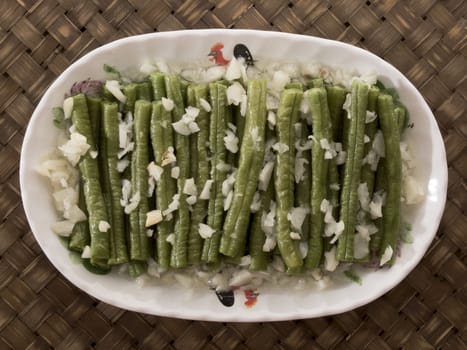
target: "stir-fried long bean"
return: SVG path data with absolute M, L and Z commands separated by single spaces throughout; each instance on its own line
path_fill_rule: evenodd
M 132 155 L 132 169 L 131 179 L 133 195 L 139 196 L 139 206 L 130 213 L 130 232 L 129 247 L 131 260 L 142 261 L 146 261 L 150 255 L 150 249 L 149 238 L 147 237 L 145 224 L 146 222 L 146 215 L 148 211 L 148 200 L 147 196 L 148 190 L 148 173 L 147 168 L 149 161 L 149 127 L 151 116 L 151 103 L 144 100 L 137 100 L 135 104 L 134 123 L 134 131 L 135 149 Z
M 110 225 L 109 233 L 110 239 L 110 251 L 109 264 L 120 264 L 128 261 L 128 256 L 125 236 L 124 213 L 120 203 L 121 197 L 121 182 L 120 175 L 117 170 L 117 165 L 118 159 L 117 154 L 119 149 L 118 130 L 118 106 L 116 102 L 102 104 L 102 128 L 101 145 L 99 159 L 103 165 L 101 169 L 103 169 L 102 178 L 106 185 L 104 187 L 105 191 L 104 195 L 106 200 L 107 211 Z
M 394 111 L 393 99 L 390 95 L 382 94 L 378 98 L 378 108 L 380 120 L 385 146 L 385 155 L 386 169 L 385 173 L 386 183 L 386 199 L 383 208 L 383 230 L 384 234 L 380 250 L 380 256 L 383 256 L 389 247 L 392 253 L 389 261 L 390 265 L 394 262 L 397 242 L 400 226 L 400 212 L 402 171 L 400 145 L 400 139 L 399 135 L 400 131 L 398 116 Z
M 294 174 L 295 152 L 295 124 L 298 120 L 298 114 L 303 94 L 302 90 L 294 89 L 286 89 L 282 94 L 277 115 L 277 133 L 279 145 L 284 145 L 286 149 L 279 151 L 276 157 L 275 178 L 276 201 L 277 205 L 276 215 L 277 221 L 277 243 L 283 259 L 288 268 L 296 268 L 302 265 L 303 263 L 298 246 L 298 241 L 292 240 L 293 231 L 298 228 L 292 228 L 289 220 L 289 216 L 294 205 L 294 185 L 295 179 Z
M 226 173 L 222 166 L 226 161 L 226 151 L 223 138 L 225 134 L 226 126 L 225 113 L 226 115 L 226 86 L 219 83 L 210 83 L 209 87 L 212 112 L 211 113 L 209 135 L 209 147 L 211 154 L 211 179 L 213 180 L 208 207 L 208 212 L 207 223 L 214 232 L 211 237 L 205 239 L 202 254 L 202 260 L 211 263 L 215 263 L 219 261 L 219 247 L 224 213 L 223 208 L 222 184 L 226 177 Z
M 82 157 L 79 163 L 79 167 L 83 183 L 83 191 L 89 215 L 89 223 L 91 250 L 91 262 L 96 265 L 106 265 L 110 256 L 109 241 L 109 236 L 107 232 L 102 232 L 100 228 L 102 228 L 102 223 L 108 223 L 108 219 L 106 211 L 104 199 L 99 182 L 100 178 L 99 168 L 97 159 L 91 157 L 91 152 L 97 152 L 91 128 L 91 124 L 85 95 L 79 94 L 73 97 L 73 105 L 72 120 L 77 132 L 86 137 L 87 141 L 90 146 L 90 150 Z
M 191 156 L 192 172 L 191 176 L 195 178 L 195 183 L 197 188 L 198 196 L 197 201 L 193 207 L 190 224 L 190 229 L 188 243 L 188 253 L 187 258 L 189 264 L 196 264 L 200 262 L 201 258 L 203 241 L 199 233 L 199 224 L 203 223 L 208 207 L 208 201 L 198 198 L 204 188 L 209 177 L 208 143 L 209 137 L 209 113 L 202 107 L 201 99 L 208 101 L 208 86 L 204 84 L 188 86 L 188 104 L 199 108 L 199 114 L 197 118 L 197 122 L 200 129 L 198 133 L 191 136 Z M 196 158 L 192 156 L 196 153 Z
M 238 171 L 234 191 L 232 203 L 227 213 L 224 225 L 224 231 L 221 239 L 226 243 L 222 244 L 220 251 L 225 255 L 232 257 L 236 257 L 246 247 L 246 238 L 250 212 L 250 208 L 256 188 L 259 175 L 261 170 L 264 152 L 266 117 L 266 82 L 263 80 L 250 80 L 247 85 L 248 103 L 246 115 L 246 123 L 241 147 Z
M 171 164 L 166 164 L 162 166 L 164 155 L 168 151 L 169 147 L 173 147 L 173 136 L 171 126 L 171 113 L 163 108 L 162 101 L 152 102 L 152 113 L 150 130 L 152 146 L 154 154 L 155 164 L 163 169 L 159 181 L 156 186 L 156 208 L 162 212 L 166 211 L 175 193 L 175 182 L 171 175 Z M 167 241 L 167 237 L 174 231 L 173 219 L 170 219 L 171 214 L 163 219 L 156 227 L 157 232 L 156 243 L 156 255 L 158 263 L 161 267 L 166 268 L 170 267 L 171 244 Z
M 185 183 L 189 176 L 190 171 L 189 158 L 189 136 L 185 136 L 175 132 L 175 148 L 177 159 L 177 164 L 180 170 L 179 176 L 177 180 L 177 186 L 179 197 L 179 207 L 175 219 L 175 241 L 172 249 L 170 265 L 176 268 L 181 268 L 187 266 L 187 246 L 190 221 L 190 217 L 188 205 L 186 201 L 187 196 L 184 192 Z M 172 118 L 174 122 L 180 121 L 184 114 L 185 105 L 181 82 L 178 76 L 174 75 L 165 75 L 165 84 L 167 97 L 173 101 L 174 105 L 172 112 Z
M 318 267 L 322 259 L 323 251 L 324 214 L 321 210 L 321 205 L 327 194 L 328 181 L 329 157 L 326 157 L 326 151 L 325 147 L 330 141 L 332 136 L 331 129 L 331 120 L 328 105 L 326 88 L 322 87 L 309 89 L 306 93 L 309 103 L 312 117 L 314 142 L 312 149 L 311 172 L 312 179 L 311 192 L 311 200 L 310 207 L 311 211 L 310 220 L 310 234 L 308 246 L 308 252 L 305 263 L 308 268 L 314 268 Z
M 357 195 L 357 191 L 360 180 L 361 167 L 363 155 L 364 143 L 364 135 L 366 115 L 368 100 L 368 87 L 364 82 L 358 81 L 353 81 L 351 92 L 350 126 L 348 132 L 343 134 L 347 135 L 346 160 L 344 166 L 344 172 L 341 196 L 340 218 L 344 224 L 344 230 L 338 239 L 337 256 L 338 260 L 343 261 L 353 261 L 354 236 L 357 207 L 358 202 Z

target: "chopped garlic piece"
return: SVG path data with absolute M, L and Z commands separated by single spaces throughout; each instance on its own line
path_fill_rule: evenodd
M 301 228 L 306 217 L 309 214 L 310 210 L 309 208 L 299 207 L 295 207 L 297 208 L 292 208 L 288 214 L 287 213 L 287 218 L 290 222 L 292 227 L 300 232 L 301 232 Z
M 159 182 L 161 178 L 161 176 L 164 170 L 163 168 L 157 165 L 156 165 L 152 160 L 147 167 L 148 172 L 151 177 L 155 179 L 156 182 Z
M 199 101 L 201 106 L 206 112 L 211 112 L 212 109 L 211 106 L 208 101 L 202 98 L 201 97 Z
M 110 228 L 111 227 L 109 223 L 106 221 L 100 220 L 98 226 L 98 230 L 101 232 L 107 232 Z
M 382 217 L 382 213 L 383 197 L 380 193 L 376 192 L 373 196 L 373 200 L 369 203 L 369 209 L 372 219 L 374 219 Z
M 301 239 L 301 235 L 299 233 L 295 232 L 290 232 L 290 234 L 289 235 L 292 240 L 299 240 Z
M 242 101 L 243 95 L 247 96 L 246 95 L 246 92 L 242 85 L 238 82 L 234 82 L 233 84 L 228 87 L 226 92 L 227 98 L 227 104 L 231 105 L 232 104 L 238 106 Z
M 153 225 L 157 224 L 163 220 L 162 214 L 161 210 L 153 210 L 146 213 L 146 218 L 145 227 L 149 227 Z
M 234 193 L 232 189 L 227 195 L 225 199 L 224 197 L 224 211 L 227 211 L 230 207 L 233 199 L 233 195 Z
M 189 106 L 185 109 L 185 113 L 180 120 L 171 124 L 176 132 L 182 135 L 187 136 L 194 133 L 198 132 L 200 130 L 199 127 L 195 121 L 199 114 L 199 109 L 195 107 Z
M 276 114 L 271 110 L 268 111 L 267 119 L 270 129 L 273 129 L 276 124 Z
M 366 182 L 364 183 L 360 183 L 357 190 L 358 198 L 360 205 L 361 208 L 365 211 L 369 211 L 369 205 L 370 201 L 368 187 Z
M 324 253 L 325 257 L 325 262 L 324 266 L 325 270 L 330 271 L 335 271 L 339 263 L 337 259 L 336 258 L 336 248 L 335 246 L 329 251 Z
M 196 196 L 198 194 L 196 184 L 195 186 L 194 178 L 189 178 L 185 180 L 185 181 L 183 189 L 183 193 L 188 195 L 192 195 Z
M 224 76 L 226 80 L 231 81 L 239 79 L 242 77 L 241 66 L 240 62 L 234 57 L 233 56 L 228 65 Z
M 130 163 L 128 159 L 122 159 L 117 162 L 117 171 L 120 173 L 124 172 L 124 170 L 128 167 L 129 163 Z
M 168 150 L 163 153 L 161 162 L 161 166 L 163 167 L 169 164 L 175 163 L 176 161 L 176 157 L 174 153 L 173 147 L 169 147 Z
M 358 233 L 354 235 L 353 243 L 354 249 L 354 257 L 357 259 L 361 259 L 369 255 L 369 244 L 370 238 L 369 236 L 367 237 L 359 232 Z
M 264 166 L 259 175 L 259 182 L 258 186 L 259 190 L 266 191 L 268 187 L 273 173 L 274 167 L 274 161 L 268 161 L 270 162 L 266 162 Z
M 250 211 L 254 213 L 258 211 L 261 207 L 261 197 L 260 192 L 256 191 L 253 198 L 250 208 Z
M 368 110 L 366 112 L 366 116 L 365 123 L 370 123 L 374 121 L 377 117 L 376 113 Z
M 380 266 L 386 265 L 385 264 L 390 261 L 391 261 L 393 254 L 393 250 L 391 246 L 389 245 L 388 245 L 385 250 L 382 256 L 381 255 Z
M 195 195 L 191 195 L 186 198 L 186 203 L 189 205 L 194 205 L 197 201 L 197 196 Z
M 136 209 L 136 208 L 139 204 L 141 198 L 140 196 L 140 192 L 138 191 L 135 193 L 134 193 L 130 200 L 130 203 L 125 206 L 124 211 L 127 214 L 131 213 L 132 211 Z
M 212 185 L 214 181 L 212 179 L 208 179 L 210 180 L 207 180 L 200 194 L 199 199 L 204 200 L 209 200 L 210 198 L 210 192 Z
M 276 246 L 276 241 L 275 237 L 270 236 L 266 236 L 266 238 L 262 248 L 262 251 L 267 252 L 269 252 L 273 250 Z
M 199 234 L 203 239 L 207 239 L 211 237 L 215 232 L 215 230 L 210 227 L 210 226 L 206 224 L 200 223 L 199 226 Z
M 77 165 L 81 157 L 85 155 L 90 148 L 90 146 L 87 142 L 87 138 L 83 135 L 77 132 L 70 133 L 70 139 L 64 144 L 58 147 L 60 151 L 61 151 L 65 158 L 67 158 L 72 165 L 75 166 Z
M 232 130 L 227 129 L 225 132 L 226 134 L 224 137 L 224 142 L 226 149 L 232 153 L 237 153 L 239 149 L 239 139 Z
M 90 259 L 92 257 L 91 250 L 90 246 L 88 245 L 86 245 L 83 250 L 81 256 L 82 259 Z
M 69 97 L 64 100 L 63 104 L 64 118 L 67 119 L 71 118 L 72 113 L 73 109 L 74 102 L 73 97 Z
M 346 95 L 345 101 L 342 108 L 343 108 L 343 110 L 347 111 L 347 118 L 350 119 L 351 117 L 351 111 L 350 113 L 351 105 L 351 95 L 352 94 L 348 93 Z
M 118 100 L 123 103 L 125 103 L 127 98 L 126 97 L 122 92 L 121 89 L 119 81 L 115 80 L 107 80 L 105 84 L 106 89 Z
M 52 224 L 51 228 L 53 232 L 60 236 L 67 237 L 71 234 L 74 226 L 74 223 L 68 220 L 64 220 L 62 221 L 56 222 Z
M 165 110 L 169 112 L 173 110 L 175 106 L 174 102 L 173 100 L 168 98 L 162 97 L 162 105 Z
M 173 233 L 169 234 L 166 238 L 166 242 L 170 243 L 173 246 L 175 243 L 175 235 L 176 234 Z
M 167 217 L 168 215 L 169 214 L 179 209 L 179 200 L 180 196 L 177 192 L 172 198 L 172 200 L 170 204 L 169 202 L 168 208 L 162 212 L 163 216 Z
M 289 146 L 283 143 L 276 142 L 272 147 L 272 148 L 280 154 L 285 153 L 285 152 L 289 151 Z
M 171 177 L 175 179 L 178 179 L 180 174 L 180 168 L 177 166 L 176 166 L 171 169 Z

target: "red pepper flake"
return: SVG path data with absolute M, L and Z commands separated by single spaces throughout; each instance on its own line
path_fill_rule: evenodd
M 243 291 L 245 292 L 244 293 L 246 300 L 244 303 L 245 306 L 250 308 L 254 306 L 255 305 L 257 301 L 257 296 L 258 298 L 259 294 L 256 290 L 247 289 Z

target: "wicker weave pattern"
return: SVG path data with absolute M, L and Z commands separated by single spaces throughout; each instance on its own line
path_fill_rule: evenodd
M 467 189 L 467 95 L 466 22 L 467 2 L 460 0 L 360 1 L 254 0 L 92 0 L 1 0 L 0 6 L 0 171 L 0 348 L 31 349 L 135 348 L 152 349 L 366 349 L 432 349 L 467 349 Z M 422 93 L 433 110 L 443 133 L 449 164 L 449 189 L 446 210 L 437 237 L 422 262 L 400 285 L 383 297 L 367 306 L 338 316 L 290 322 L 250 324 L 195 322 L 150 316 L 124 311 L 97 301 L 75 288 L 56 271 L 41 252 L 29 229 L 21 205 L 18 180 L 19 153 L 26 125 L 35 106 L 51 82 L 71 63 L 94 48 L 118 38 L 142 33 L 190 28 L 211 28 L 215 27 L 264 29 L 299 33 L 340 40 L 368 49 L 392 63 L 410 79 Z

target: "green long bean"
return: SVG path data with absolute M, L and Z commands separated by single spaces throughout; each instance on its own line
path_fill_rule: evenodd
M 355 226 L 357 206 L 357 191 L 360 180 L 361 167 L 363 155 L 365 123 L 368 100 L 368 86 L 363 82 L 355 80 L 352 84 L 351 95 L 350 126 L 347 139 L 346 161 L 344 167 L 343 185 L 341 195 L 340 219 L 344 224 L 344 232 L 339 236 L 337 250 L 337 259 L 341 261 L 353 261 L 353 250 Z
M 303 177 L 295 186 L 295 204 L 297 207 L 301 207 L 310 209 L 311 193 L 311 183 L 312 179 L 311 174 L 311 150 L 304 150 L 300 156 L 304 161 L 304 172 Z M 310 232 L 310 214 L 307 214 L 302 225 L 302 239 L 308 239 Z M 306 120 L 301 120 L 301 130 L 302 134 L 300 135 L 301 143 L 307 142 L 308 134 L 309 136 L 308 126 Z
M 139 193 L 140 199 L 138 207 L 130 213 L 130 234 L 129 247 L 131 260 L 142 261 L 146 261 L 150 255 L 150 248 L 149 239 L 146 234 L 146 215 L 148 211 L 148 200 L 147 196 L 148 190 L 148 177 L 147 166 L 149 162 L 149 147 L 148 143 L 149 137 L 149 128 L 151 113 L 151 103 L 144 100 L 138 100 L 135 102 L 134 125 L 134 133 L 135 149 L 132 155 L 132 174 L 131 178 L 133 194 Z
M 134 107 L 137 97 L 137 85 L 136 83 L 132 83 L 122 87 L 122 91 L 125 96 L 126 96 L 126 102 L 125 102 L 123 110 L 125 113 L 129 112 L 133 113 L 134 111 Z
M 81 253 L 85 247 L 90 244 L 89 222 L 87 220 L 76 223 L 74 226 L 69 240 L 68 246 L 70 250 L 76 251 Z M 83 186 L 83 182 L 80 180 L 79 191 L 79 199 L 78 206 L 85 214 L 87 218 L 88 216 L 84 194 Z
M 177 159 L 177 164 L 181 170 L 177 182 L 177 187 L 179 195 L 179 208 L 176 213 L 175 224 L 175 241 L 172 249 L 170 265 L 176 268 L 181 268 L 187 266 L 187 246 L 190 223 L 190 217 L 188 205 L 186 201 L 187 196 L 183 191 L 186 179 L 189 178 L 190 173 L 189 156 L 189 136 L 185 136 L 175 132 L 175 148 Z M 172 118 L 175 123 L 181 120 L 184 113 L 184 95 L 182 91 L 183 85 L 177 75 L 165 75 L 165 84 L 167 97 L 174 102 L 174 108 L 172 111 Z
M 158 101 L 162 100 L 162 97 L 166 97 L 165 78 L 165 77 L 164 73 L 156 72 L 150 74 L 150 80 L 152 84 L 153 97 L 153 101 Z
M 321 144 L 326 140 L 330 142 L 332 136 L 331 123 L 331 119 L 328 106 L 326 89 L 323 87 L 309 89 L 306 93 L 309 102 L 313 125 L 313 133 L 316 142 L 312 146 L 311 174 L 312 178 L 310 210 L 311 210 L 310 221 L 310 235 L 308 243 L 308 252 L 305 262 L 307 268 L 317 268 L 322 260 L 323 250 L 324 216 L 321 210 L 321 203 L 327 196 L 329 160 L 325 158 L 325 150 Z
M 271 202 L 274 197 L 274 182 L 271 180 L 266 191 L 261 193 L 261 205 L 258 212 L 254 213 L 250 230 L 249 239 L 249 246 L 248 248 L 251 259 L 249 270 L 262 271 L 266 270 L 270 259 L 270 252 L 262 251 L 266 240 L 266 235 L 262 228 L 262 221 L 263 215 L 266 215 L 270 207 Z
M 382 94 L 378 98 L 378 108 L 383 136 L 385 145 L 386 179 L 386 199 L 383 208 L 383 230 L 384 234 L 380 250 L 380 257 L 384 254 L 387 248 L 390 247 L 393 253 L 389 262 L 392 266 L 396 256 L 396 247 L 400 226 L 400 207 L 402 172 L 402 168 L 400 146 L 400 138 L 399 134 L 400 130 L 398 116 L 394 111 L 393 99 L 390 95 Z
M 78 133 L 85 136 L 90 147 L 90 150 L 81 159 L 79 163 L 79 167 L 83 184 L 83 191 L 89 215 L 89 225 L 91 249 L 91 264 L 105 266 L 110 256 L 109 241 L 109 236 L 107 232 L 101 232 L 98 225 L 102 222 L 108 222 L 104 199 L 100 185 L 100 173 L 97 159 L 91 157 L 91 152 L 97 152 L 97 151 L 91 127 L 91 123 L 87 106 L 86 97 L 82 94 L 78 94 L 73 97 L 73 104 L 72 121 Z
M 188 86 L 188 104 L 194 106 L 200 110 L 197 120 L 200 131 L 196 134 L 192 135 L 191 144 L 191 164 L 194 165 L 191 176 L 195 178 L 195 182 L 198 192 L 198 199 L 193 208 L 190 225 L 190 229 L 188 243 L 188 254 L 187 258 L 189 264 L 195 264 L 199 263 L 201 259 L 203 242 L 199 232 L 199 224 L 203 223 L 208 207 L 208 201 L 199 199 L 199 196 L 205 185 L 209 177 L 209 165 L 208 148 L 207 143 L 209 139 L 209 113 L 205 111 L 200 102 L 201 99 L 208 100 L 208 86 L 204 84 Z M 194 160 L 193 154 L 196 154 L 196 163 Z
M 250 208 L 256 188 L 258 179 L 262 166 L 264 155 L 266 116 L 266 82 L 263 80 L 249 80 L 247 86 L 248 104 L 246 114 L 246 124 L 240 152 L 239 164 L 232 202 L 226 216 L 222 238 L 225 243 L 221 245 L 220 251 L 225 255 L 232 257 L 238 256 L 246 246 L 246 237 L 250 214 Z
M 118 131 L 118 103 L 107 103 L 102 103 L 102 133 L 101 140 L 102 138 L 99 160 L 104 163 L 102 177 L 106 185 L 104 186 L 108 217 L 109 218 L 111 227 L 109 231 L 110 241 L 110 251 L 109 264 L 120 264 L 128 261 L 128 256 L 125 236 L 124 213 L 120 203 L 121 195 L 121 180 L 117 168 L 119 146 Z
M 212 109 L 211 113 L 209 132 L 209 147 L 211 155 L 211 178 L 213 181 L 210 194 L 210 199 L 208 205 L 208 212 L 207 223 L 214 231 L 213 236 L 204 240 L 202 255 L 202 260 L 209 263 L 217 263 L 219 260 L 219 246 L 221 234 L 224 213 L 223 208 L 222 184 L 226 177 L 226 172 L 221 170 L 220 166 L 226 162 L 226 151 L 223 138 L 225 134 L 226 126 L 226 122 L 225 118 L 226 112 L 226 86 L 219 83 L 209 83 L 210 100 Z
M 173 147 L 173 135 L 171 125 L 171 113 L 163 108 L 162 101 L 152 102 L 152 114 L 150 130 L 152 146 L 154 154 L 155 164 L 162 167 L 162 160 L 165 153 L 169 147 Z M 174 230 L 173 220 L 168 220 L 166 218 L 156 226 L 157 233 L 156 242 L 156 255 L 159 266 L 166 268 L 170 267 L 171 245 L 166 239 Z M 166 211 L 175 193 L 175 189 L 176 185 L 174 180 L 171 176 L 171 164 L 163 166 L 163 171 L 160 179 L 156 187 L 156 208 L 162 211 Z
M 294 205 L 294 185 L 295 179 L 294 175 L 295 159 L 295 125 L 298 120 L 298 116 L 303 95 L 302 90 L 294 89 L 285 89 L 282 93 L 277 114 L 277 137 L 280 144 L 286 145 L 288 149 L 284 151 L 279 151 L 276 157 L 276 162 L 274 178 L 275 182 L 276 197 L 277 243 L 283 260 L 287 267 L 292 268 L 300 267 L 303 263 L 298 246 L 298 241 L 292 240 L 291 235 L 293 229 L 289 221 L 289 215 Z

